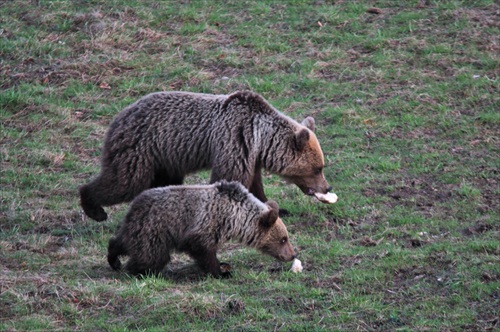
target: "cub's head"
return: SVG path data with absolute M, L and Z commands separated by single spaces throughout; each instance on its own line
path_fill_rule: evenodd
M 313 117 L 308 117 L 303 121 L 300 130 L 294 134 L 290 148 L 294 150 L 296 156 L 293 161 L 279 174 L 286 180 L 297 185 L 305 195 L 314 195 L 314 193 L 320 193 L 325 194 L 331 190 L 332 188 L 325 179 L 323 171 L 324 165 L 324 156 L 318 140 L 314 132 L 315 123 Z
M 278 206 L 276 202 L 272 201 L 269 201 L 265 204 L 268 206 L 269 210 L 262 215 L 259 222 L 259 226 L 261 230 L 261 235 L 256 244 L 256 248 L 262 252 L 271 256 L 281 261 L 290 261 L 294 259 L 296 255 L 289 241 L 288 234 L 286 227 L 278 215 Z

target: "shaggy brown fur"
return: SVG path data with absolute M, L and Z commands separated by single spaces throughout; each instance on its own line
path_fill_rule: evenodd
M 227 273 L 221 271 L 220 264 L 216 256 L 217 251 L 223 243 L 230 239 L 235 239 L 282 261 L 290 261 L 296 256 L 290 244 L 286 227 L 278 216 L 278 206 L 273 200 L 263 204 L 251 194 L 239 183 L 222 181 L 212 185 L 200 186 L 174 186 L 152 189 L 143 192 L 132 203 L 123 223 L 117 233 L 109 242 L 108 253 L 108 261 L 113 269 L 117 270 L 122 266 L 118 256 L 128 255 L 129 259 L 126 265 L 126 270 L 134 275 L 150 273 L 158 274 L 170 260 L 170 253 L 174 250 L 188 253 L 204 271 L 215 277 L 227 276 Z
M 319 143 L 314 133 L 314 118 L 308 117 L 300 124 L 277 111 L 260 96 L 251 92 L 237 92 L 230 95 L 213 95 L 179 92 L 160 92 L 145 96 L 119 113 L 110 126 L 104 142 L 101 172 L 97 178 L 80 188 L 81 204 L 85 213 L 97 221 L 105 220 L 107 215 L 102 207 L 129 201 L 148 188 L 181 184 L 187 174 L 203 169 L 211 169 L 211 183 L 221 180 L 239 181 L 262 201 L 266 201 L 261 178 L 261 167 L 279 175 L 297 185 L 305 194 L 326 193 L 331 189 L 323 175 L 324 159 Z

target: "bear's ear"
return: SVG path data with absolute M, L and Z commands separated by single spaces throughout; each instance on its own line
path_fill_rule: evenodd
M 309 132 L 307 129 L 303 129 L 296 133 L 294 138 L 295 142 L 295 147 L 297 151 L 301 151 L 304 149 L 308 142 L 309 138 Z
M 309 116 L 310 117 L 307 117 L 300 123 L 304 126 L 314 132 L 315 130 L 315 122 L 314 118 Z
M 273 201 L 269 201 L 265 203 L 270 209 L 270 210 L 261 216 L 260 223 L 262 227 L 268 228 L 272 226 L 276 221 L 278 218 L 278 204 Z

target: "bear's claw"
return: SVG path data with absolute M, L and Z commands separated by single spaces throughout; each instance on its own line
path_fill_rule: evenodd
M 221 262 L 223 263 L 220 263 L 221 274 L 221 278 L 228 278 L 232 277 L 231 269 L 232 269 L 230 264 Z

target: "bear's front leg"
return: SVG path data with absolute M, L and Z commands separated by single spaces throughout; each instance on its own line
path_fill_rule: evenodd
M 211 275 L 216 278 L 224 278 L 231 277 L 231 272 L 226 267 L 226 262 L 221 270 L 221 264 L 216 256 L 216 250 L 210 249 L 202 246 L 196 245 L 192 245 L 188 250 L 189 255 L 193 258 L 201 269 L 205 272 Z
M 261 169 L 260 167 L 256 167 L 253 176 L 252 181 L 249 188 L 248 188 L 251 193 L 262 202 L 266 202 L 267 198 L 265 194 L 262 179 Z
M 239 182 L 246 188 L 256 197 L 263 202 L 267 201 L 262 182 L 260 166 L 254 166 L 251 162 L 242 164 L 229 160 L 221 165 L 217 164 L 212 165 L 210 183 L 214 183 L 222 180 Z M 247 165 L 253 165 L 250 167 Z

